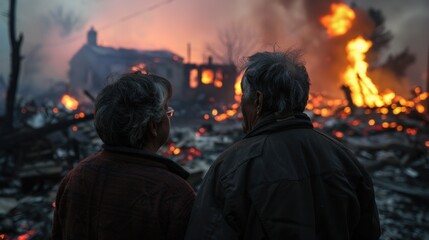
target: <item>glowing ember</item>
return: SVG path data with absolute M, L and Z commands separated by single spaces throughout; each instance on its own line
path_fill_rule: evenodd
M 416 110 L 420 113 L 424 113 L 425 111 L 425 107 L 421 104 L 417 104 L 416 106 Z
M 134 66 L 131 67 L 131 71 L 133 72 L 140 71 L 145 72 L 146 70 L 146 65 L 143 63 L 139 63 L 141 64 L 138 64 Z
M 218 110 L 217 109 L 213 109 L 212 111 L 212 115 L 215 116 L 218 114 Z
M 217 88 L 221 88 L 223 85 L 222 81 L 216 80 L 215 79 L 214 86 Z
M 344 136 L 344 134 L 343 133 L 339 131 L 335 131 L 334 134 L 337 138 L 343 138 Z
M 197 88 L 199 84 L 198 77 L 198 70 L 196 69 L 192 69 L 190 72 L 189 87 L 192 88 Z
M 61 102 L 67 109 L 72 110 L 76 110 L 78 108 L 79 102 L 75 99 L 69 95 L 67 94 L 65 94 L 60 100 Z
M 360 107 L 365 105 L 371 107 L 380 107 L 386 104 L 390 104 L 395 96 L 395 94 L 391 92 L 385 95 L 380 96 L 377 88 L 372 81 L 366 74 L 368 66 L 368 64 L 365 60 L 365 53 L 369 50 L 372 45 L 371 42 L 366 40 L 359 36 L 348 43 L 346 48 L 347 52 L 347 57 L 350 63 L 344 75 L 345 80 L 346 84 L 351 88 L 353 101 L 355 105 Z
M 176 148 L 177 149 L 174 149 L 173 153 L 175 154 L 173 155 L 177 155 L 180 154 L 181 150 L 180 148 Z
M 202 72 L 201 82 L 204 84 L 208 85 L 213 83 L 214 79 L 214 73 L 213 71 L 208 69 L 204 69 Z
M 206 120 L 208 120 L 210 118 L 209 114 L 204 114 L 203 118 Z
M 38 232 L 35 230 L 29 230 L 28 232 L 17 237 L 17 240 L 26 240 L 31 238 L 33 234 L 34 235 Z
M 331 6 L 331 14 L 324 16 L 319 20 L 322 24 L 327 30 L 328 35 L 331 37 L 343 35 L 352 27 L 352 23 L 356 16 L 354 12 L 350 7 L 345 4 L 339 3 L 333 3 Z

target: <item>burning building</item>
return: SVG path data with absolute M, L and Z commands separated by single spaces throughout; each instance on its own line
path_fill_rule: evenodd
M 204 102 L 217 101 L 223 103 L 230 103 L 234 102 L 234 86 L 237 73 L 234 65 L 226 65 L 214 64 L 210 57 L 207 64 L 198 64 L 184 63 L 183 58 L 176 54 L 167 50 L 141 50 L 120 48 L 116 49 L 111 47 L 101 46 L 97 44 L 97 32 L 92 28 L 88 31 L 87 38 L 87 43 L 71 58 L 69 71 L 70 85 L 73 95 L 82 100 L 83 89 L 96 94 L 106 83 L 110 73 L 121 73 L 130 71 L 143 70 L 169 79 L 172 83 L 174 91 L 174 98 L 184 101 L 193 101 L 197 100 Z
M 209 56 L 208 63 L 199 65 L 195 64 L 185 64 L 185 79 L 189 80 L 187 84 L 183 86 L 183 96 L 188 99 L 197 99 L 210 102 L 210 101 L 214 101 L 225 104 L 234 102 L 234 89 L 235 79 L 237 75 L 236 67 L 233 65 L 224 65 L 214 64 L 211 57 Z

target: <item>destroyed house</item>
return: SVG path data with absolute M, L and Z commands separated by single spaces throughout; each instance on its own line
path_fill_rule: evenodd
M 167 50 L 141 50 L 120 48 L 116 48 L 101 46 L 97 44 L 97 33 L 92 27 L 87 36 L 87 43 L 81 47 L 78 51 L 72 58 L 70 62 L 69 78 L 72 94 L 79 98 L 83 96 L 83 90 L 87 90 L 92 93 L 95 94 L 106 85 L 109 75 L 113 73 L 120 73 L 127 72 L 131 70 L 141 70 L 143 69 L 166 78 L 170 80 L 176 93 L 182 92 L 182 86 L 184 73 L 183 62 L 183 58 L 174 53 Z
M 138 70 L 145 70 L 151 73 L 159 75 L 171 81 L 173 89 L 173 99 L 185 101 L 198 101 L 201 103 L 217 102 L 222 103 L 234 103 L 234 86 L 237 73 L 234 65 L 228 65 L 214 64 L 210 56 L 207 64 L 184 64 L 182 57 L 168 50 L 142 50 L 119 48 L 115 48 L 97 45 L 97 32 L 92 28 L 88 31 L 86 44 L 82 46 L 70 61 L 70 68 L 69 72 L 70 86 L 71 94 L 81 100 L 86 99 L 82 91 L 86 90 L 95 95 L 107 84 L 109 75 L 116 73 L 121 73 Z

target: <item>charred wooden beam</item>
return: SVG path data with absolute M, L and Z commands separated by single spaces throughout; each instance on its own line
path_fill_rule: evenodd
M 351 95 L 351 91 L 349 87 L 345 85 L 343 85 L 342 84 L 341 89 L 344 93 L 347 101 L 348 103 L 348 107 L 350 107 L 352 115 L 354 113 L 356 109 L 356 105 L 353 102 L 352 96 Z

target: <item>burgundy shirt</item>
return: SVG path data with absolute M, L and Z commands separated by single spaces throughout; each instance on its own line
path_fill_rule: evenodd
M 52 234 L 53 239 L 98 239 L 102 240 L 115 239 L 183 239 L 195 197 L 194 191 L 185 180 L 189 174 L 177 164 L 166 158 L 135 149 L 118 147 L 105 147 L 104 150 L 84 159 L 62 180 L 57 193 Z

